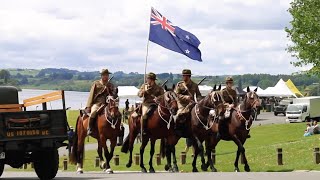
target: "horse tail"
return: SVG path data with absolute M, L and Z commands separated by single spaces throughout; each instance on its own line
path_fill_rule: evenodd
M 77 159 L 78 143 L 78 125 L 80 116 L 78 116 L 76 123 L 74 136 L 73 137 L 73 141 L 71 153 L 69 158 L 69 162 L 72 164 L 76 164 L 77 163 Z
M 130 132 L 125 139 L 121 148 L 121 152 L 126 153 L 128 153 L 129 147 L 129 142 Z
M 160 156 L 163 158 L 165 158 L 166 154 L 166 141 L 163 137 L 163 139 L 161 139 L 160 148 Z

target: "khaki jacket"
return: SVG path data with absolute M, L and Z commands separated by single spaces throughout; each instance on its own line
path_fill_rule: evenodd
M 91 87 L 90 93 L 89 96 L 86 107 L 92 107 L 93 104 L 98 104 L 100 105 L 106 103 L 106 98 L 109 94 L 110 91 L 111 93 L 114 89 L 114 85 L 110 82 L 103 84 L 101 80 L 98 80 L 94 81 Z
M 194 99 L 194 95 L 195 93 L 198 100 L 202 98 L 202 96 L 199 90 L 198 84 L 197 84 L 192 81 L 190 81 L 187 85 L 184 81 L 180 81 L 179 83 L 178 81 L 175 91 L 177 94 L 179 99 L 179 103 L 184 106 L 188 105 L 191 102 L 188 99 L 189 95 L 192 99 L 192 100 Z
M 154 103 L 153 99 L 164 94 L 164 92 L 163 88 L 156 84 L 155 84 L 151 86 L 146 83 L 145 84 L 141 86 L 139 92 L 138 91 L 138 96 L 142 98 L 143 96 L 144 98 L 142 103 L 145 105 L 149 105 L 148 104 Z M 143 94 L 144 89 L 145 91 Z
M 233 104 L 236 106 L 237 106 L 237 95 L 235 90 L 234 89 L 230 89 L 224 88 L 222 91 L 221 89 L 221 93 L 223 97 L 224 101 L 224 103 Z

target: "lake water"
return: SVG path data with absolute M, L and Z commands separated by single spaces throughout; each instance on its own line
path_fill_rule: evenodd
M 77 110 L 81 108 L 85 108 L 88 96 L 89 96 L 89 92 L 66 91 L 65 91 L 65 97 L 66 105 L 67 109 L 69 107 L 73 110 Z M 23 90 L 19 92 L 19 101 L 22 105 L 24 99 L 30 98 L 36 96 L 42 95 L 47 93 L 54 92 L 54 90 L 41 90 L 25 89 L 21 89 Z M 121 96 L 120 99 L 120 107 L 123 108 L 125 107 L 125 103 L 126 99 L 128 99 L 130 104 L 130 106 L 141 100 L 142 99 L 137 96 Z M 61 100 L 58 100 L 47 103 L 47 108 L 50 109 L 58 109 L 62 108 L 62 102 Z M 39 105 L 31 106 L 26 109 L 31 110 L 42 109 L 42 105 L 40 103 Z M 204 91 L 203 90 L 202 95 L 206 95 L 209 91 Z
M 73 110 L 77 110 L 81 108 L 85 108 L 86 104 L 89 94 L 89 92 L 66 91 L 65 92 L 65 100 L 67 109 L 69 107 Z M 23 90 L 19 92 L 19 101 L 22 105 L 24 99 L 30 98 L 36 96 L 42 95 L 47 93 L 54 92 L 54 90 L 41 90 L 25 89 L 21 89 Z M 120 107 L 123 108 L 125 107 L 125 103 L 126 99 L 128 99 L 130 104 L 130 106 L 136 102 L 142 100 L 137 96 L 122 96 L 124 97 L 120 97 Z M 47 103 L 47 108 L 50 109 L 57 109 L 62 108 L 62 102 L 61 100 L 58 100 Z M 27 107 L 29 108 L 26 109 L 31 110 L 42 109 L 42 105 L 40 103 L 39 105 Z

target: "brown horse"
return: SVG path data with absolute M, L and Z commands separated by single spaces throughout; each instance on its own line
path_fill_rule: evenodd
M 168 90 L 165 85 L 166 92 L 161 96 L 157 98 L 157 107 L 154 112 L 150 115 L 148 119 L 147 124 L 148 133 L 142 137 L 142 143 L 140 149 L 140 166 L 143 173 L 148 172 L 144 166 L 143 158 L 144 150 L 150 138 L 151 147 L 150 154 L 149 167 L 149 172 L 153 173 L 155 172 L 152 161 L 155 150 L 154 149 L 156 140 L 165 138 L 172 139 L 169 137 L 175 137 L 173 127 L 173 116 L 176 115 L 178 109 L 177 100 L 177 96 L 175 92 Z M 122 152 L 127 153 L 129 149 L 130 153 L 129 160 L 126 166 L 131 168 L 132 162 L 132 154 L 134 141 L 137 135 L 140 131 L 140 117 L 135 119 L 130 115 L 129 122 L 129 133 L 125 140 L 121 150 Z M 171 88 L 174 89 L 174 86 Z
M 236 172 L 239 172 L 238 163 L 241 153 L 244 161 L 244 170 L 248 172 L 251 171 L 246 158 L 244 145 L 248 136 L 251 126 L 257 115 L 257 111 L 256 109 L 260 104 L 259 98 L 256 93 L 257 89 L 251 92 L 249 87 L 247 87 L 247 92 L 243 100 L 238 107 L 234 108 L 229 117 L 221 120 L 220 119 L 218 125 L 216 122 L 211 128 L 212 132 L 219 135 L 214 135 L 213 146 L 213 150 L 221 139 L 227 141 L 233 141 L 238 147 L 236 158 L 234 164 Z
M 201 167 L 203 171 L 207 171 L 207 166 L 204 159 L 203 147 L 202 145 L 205 140 L 206 147 L 206 151 L 208 162 L 212 171 L 215 172 L 216 170 L 214 166 L 211 158 L 211 154 L 213 147 L 212 145 L 214 134 L 211 130 L 211 128 L 214 124 L 214 120 L 221 117 L 225 111 L 224 105 L 223 103 L 223 99 L 220 93 L 215 91 L 221 89 L 221 85 L 218 89 L 216 89 L 216 84 L 213 89 L 206 97 L 201 100 L 195 105 L 191 111 L 191 126 L 194 137 L 196 139 L 196 143 L 194 145 L 195 152 L 194 157 L 192 164 L 193 167 L 192 172 L 198 172 L 196 165 L 196 160 L 199 153 L 201 155 L 202 165 Z M 210 114 L 215 117 L 214 119 L 208 118 Z
M 105 172 L 109 173 L 113 173 L 110 167 L 110 162 L 113 156 L 115 145 L 116 147 L 117 139 L 120 133 L 121 115 L 118 108 L 119 104 L 119 99 L 117 94 L 118 90 L 117 88 L 116 91 L 113 95 L 108 96 L 106 101 L 106 105 L 102 113 L 97 116 L 96 122 L 93 129 L 92 137 L 98 140 L 98 149 L 97 151 L 101 162 L 100 167 L 105 170 Z M 73 146 L 70 158 L 70 162 L 77 165 L 77 173 L 83 173 L 84 146 L 84 142 L 87 135 L 88 115 L 81 113 L 77 120 L 74 138 L 73 142 Z M 108 148 L 106 142 L 108 138 L 110 141 L 110 154 Z M 102 155 L 104 149 L 104 155 L 106 160 L 106 164 Z

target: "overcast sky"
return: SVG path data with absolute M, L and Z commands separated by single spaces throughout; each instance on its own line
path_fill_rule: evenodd
M 294 60 L 285 50 L 289 42 L 283 29 L 289 25 L 291 17 L 287 11 L 291 0 L 163 0 L 88 0 L 84 1 L 78 0 L 59 0 L 30 0 L 26 1 L 16 0 L 1 1 L 0 12 L 0 68 L 65 68 L 89 71 L 99 70 L 103 68 L 108 68 L 112 71 L 137 72 L 143 73 L 145 60 L 149 26 L 150 7 L 152 6 L 165 16 L 175 25 L 196 35 L 201 42 L 200 49 L 202 53 L 203 62 L 192 61 L 183 55 L 172 52 L 150 42 L 149 46 L 148 71 L 153 71 L 157 73 L 167 72 L 180 73 L 183 68 L 189 68 L 196 74 L 217 75 L 255 73 L 290 74 L 303 69 L 293 67 L 289 62 Z

